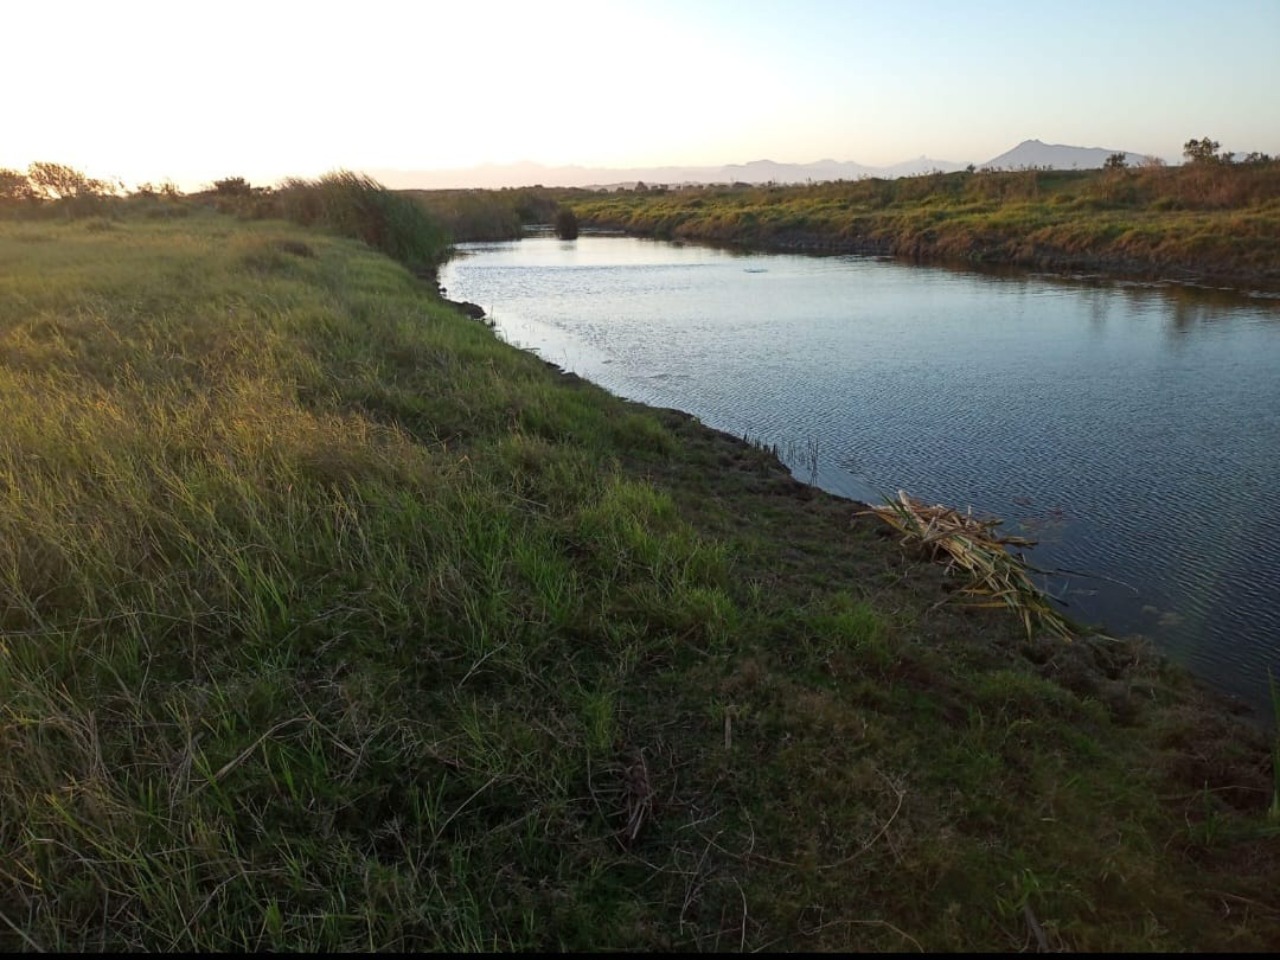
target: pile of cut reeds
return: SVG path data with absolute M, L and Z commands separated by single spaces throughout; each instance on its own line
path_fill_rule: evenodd
M 871 507 L 871 511 L 901 533 L 903 546 L 917 545 L 936 559 L 944 560 L 949 570 L 957 570 L 968 578 L 968 584 L 958 592 L 977 599 L 964 605 L 982 608 L 1008 607 L 1021 619 L 1030 638 L 1038 627 L 1065 640 L 1071 640 L 1075 633 L 1066 619 L 1052 607 L 1046 594 L 1032 582 L 1024 558 L 1009 549 L 1033 546 L 1036 542 L 1020 537 L 998 535 L 995 529 L 1002 521 L 995 518 L 981 519 L 943 505 L 929 506 L 899 490 L 897 500 L 888 499 L 885 504 Z

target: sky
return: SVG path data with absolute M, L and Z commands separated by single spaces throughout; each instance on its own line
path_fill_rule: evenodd
M 452 0 L 331 2 L 83 0 L 0 0 L 0 167 L 22 168 L 45 159 L 132 184 L 171 179 L 188 190 L 229 175 L 264 183 L 336 169 L 435 170 L 517 162 L 604 167 L 728 164 L 763 159 L 800 164 L 826 158 L 881 166 L 919 156 L 980 164 L 1026 139 L 1157 155 L 1177 163 L 1187 138 L 1210 136 L 1230 151 L 1280 153 L 1280 0 L 1073 0 L 1072 4 L 1022 0 L 875 0 Z

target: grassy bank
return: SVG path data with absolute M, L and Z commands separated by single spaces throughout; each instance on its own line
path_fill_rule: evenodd
M 178 217 L 0 222 L 0 755 L 0 949 L 1053 949 L 1260 949 L 1280 941 L 1269 747 L 1139 645 L 1024 637 L 1014 619 L 943 603 L 948 582 L 936 566 L 904 553 L 856 506 L 794 483 L 772 457 L 674 413 L 631 406 L 504 345 L 442 304 L 407 270 L 364 244 L 277 221 L 238 220 L 197 209 Z
M 1280 161 L 1244 164 L 1204 163 L 1181 167 L 1079 171 L 958 172 L 891 180 L 871 180 L 789 187 L 715 187 L 613 194 L 569 203 L 584 225 L 613 228 L 660 238 L 722 242 L 767 249 L 870 253 L 944 261 L 1013 264 L 1041 268 L 1109 271 L 1176 278 L 1211 277 L 1243 283 L 1280 284 Z

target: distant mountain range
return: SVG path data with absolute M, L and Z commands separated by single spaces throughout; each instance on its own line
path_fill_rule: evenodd
M 950 172 L 966 168 L 970 164 L 922 157 L 887 166 L 870 166 L 851 161 L 821 160 L 806 164 L 782 163 L 766 160 L 720 166 L 674 166 L 635 168 L 595 168 L 579 166 L 548 166 L 530 162 L 446 170 L 371 170 L 367 172 L 391 189 L 495 188 L 521 186 L 611 188 L 638 184 L 751 183 L 802 183 L 871 177 L 894 178 L 938 171 Z M 1130 166 L 1142 162 L 1145 156 L 1128 151 L 1049 144 L 1034 139 L 1024 141 L 1012 149 L 974 167 L 1009 170 L 1036 167 L 1059 169 L 1089 169 L 1102 167 L 1110 154 L 1124 153 Z

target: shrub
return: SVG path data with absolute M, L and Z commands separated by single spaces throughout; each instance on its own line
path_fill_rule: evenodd
M 579 224 L 576 216 L 570 208 L 562 207 L 557 212 L 554 225 L 556 235 L 563 240 L 575 240 L 579 234 Z
M 19 171 L 4 168 L 0 168 L 0 203 L 15 202 L 29 199 L 31 195 L 31 189 L 26 176 Z
M 1220 143 L 1206 137 L 1200 140 L 1192 139 L 1188 140 L 1184 146 L 1183 155 L 1189 163 L 1214 163 L 1220 160 L 1219 153 Z
M 35 194 L 42 199 L 54 200 L 93 199 L 112 195 L 115 191 L 114 185 L 106 181 L 88 178 L 85 174 L 69 166 L 48 162 L 33 162 L 28 169 L 27 180 Z
M 221 196 L 247 196 L 253 191 L 250 184 L 244 177 L 229 177 L 214 181 L 213 186 L 217 194 Z

